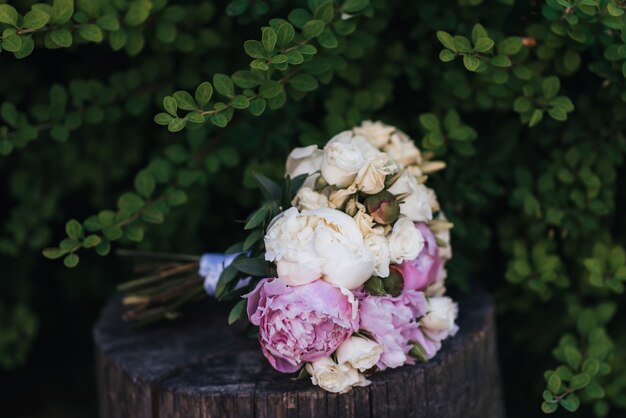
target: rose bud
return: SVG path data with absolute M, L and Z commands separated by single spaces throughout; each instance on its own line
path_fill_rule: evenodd
M 368 212 L 377 224 L 386 225 L 393 223 L 398 219 L 400 212 L 400 207 L 394 195 L 388 191 L 384 190 L 374 195 L 370 196 L 365 199 L 365 204 Z
M 401 293 L 403 289 L 404 281 L 403 277 L 395 270 L 391 270 L 388 277 L 382 279 L 384 288 L 386 293 L 392 296 L 397 296 Z

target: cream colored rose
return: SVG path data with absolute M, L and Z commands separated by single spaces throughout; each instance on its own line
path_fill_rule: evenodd
M 365 237 L 373 232 L 374 225 L 374 221 L 371 215 L 368 214 L 366 208 L 362 203 L 356 202 L 357 211 L 354 217 L 356 223 L 363 236 Z
M 390 138 L 389 142 L 382 150 L 389 154 L 391 158 L 392 158 L 405 166 L 409 166 L 415 164 L 420 164 L 421 160 L 421 153 L 414 143 L 404 132 L 396 131 Z
M 297 208 L 293 207 L 279 215 L 271 222 L 264 239 L 266 248 L 265 259 L 276 263 L 278 277 L 284 279 L 289 285 L 296 286 L 306 284 L 320 278 L 336 286 L 354 289 L 362 285 L 373 274 L 375 261 L 364 242 L 363 237 L 354 219 L 341 211 L 328 208 L 323 208 L 298 212 Z
M 319 149 L 315 144 L 307 147 L 295 148 L 292 150 L 287 159 L 286 166 L 286 175 L 288 175 L 292 178 L 305 173 L 309 174 L 309 176 L 304 183 L 303 186 L 314 188 L 315 180 L 319 175 L 321 168 L 323 156 L 323 151 Z
M 413 260 L 417 257 L 424 247 L 425 240 L 420 232 L 409 218 L 405 217 L 400 217 L 395 223 L 391 232 L 388 238 L 390 253 L 390 260 L 394 263 L 399 264 L 406 260 Z
M 379 153 L 368 158 L 357 174 L 355 181 L 357 188 L 364 193 L 369 194 L 376 194 L 383 190 L 385 186 L 385 180 L 388 175 L 394 174 L 401 170 L 400 166 L 385 153 Z
M 429 202 L 431 209 L 432 212 L 435 213 L 440 211 L 440 207 L 436 194 L 433 189 L 428 188 Z
M 321 174 L 325 181 L 330 185 L 341 188 L 350 186 L 356 177 L 358 172 L 365 162 L 363 154 L 359 148 L 352 140 L 353 136 L 351 131 L 347 131 L 339 134 L 330 140 L 324 148 L 324 153 L 321 166 Z
M 429 306 L 427 314 L 420 320 L 420 326 L 429 330 L 443 333 L 442 338 L 455 335 L 458 330 L 458 327 L 455 322 L 458 314 L 458 305 L 448 297 L 432 297 L 428 300 Z
M 306 369 L 311 376 L 312 383 L 319 386 L 324 390 L 335 393 L 345 393 L 351 390 L 355 386 L 366 386 L 371 383 L 361 374 L 354 368 L 347 363 L 337 364 L 330 358 L 326 357 L 307 364 Z
M 389 138 L 396 129 L 395 127 L 381 123 L 380 121 L 373 122 L 368 120 L 362 122 L 361 126 L 357 127 L 353 129 L 356 134 L 366 139 L 371 144 L 378 149 L 382 149 L 389 142 Z
M 298 191 L 291 204 L 301 210 L 308 210 L 329 207 L 329 201 L 326 195 L 316 192 L 309 187 L 301 187 Z
M 422 184 L 418 184 L 415 178 L 408 171 L 404 171 L 400 177 L 388 190 L 395 195 L 406 195 L 400 203 L 400 213 L 415 222 L 425 222 L 432 219 L 432 211 L 429 192 L 427 188 Z
M 390 261 L 390 249 L 388 241 L 383 234 L 377 233 L 374 231 L 365 237 L 365 244 L 375 259 L 374 274 L 380 277 L 388 277 L 390 272 L 389 269 Z
M 352 196 L 357 193 L 356 185 L 352 184 L 352 185 L 346 188 L 332 190 L 329 195 L 329 200 L 332 206 L 336 208 L 342 208 L 348 199 Z
M 383 347 L 375 341 L 357 336 L 352 336 L 340 345 L 336 352 L 336 357 L 339 364 L 348 363 L 354 368 L 362 372 L 374 367 L 377 363 L 383 350 Z

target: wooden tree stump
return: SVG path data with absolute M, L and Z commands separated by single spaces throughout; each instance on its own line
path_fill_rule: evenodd
M 206 302 L 207 309 L 173 322 L 138 331 L 131 331 L 120 319 L 122 309 L 119 296 L 108 303 L 94 329 L 101 418 L 129 418 L 276 417 L 365 417 L 496 418 L 504 416 L 496 348 L 492 300 L 485 293 L 475 292 L 460 299 L 459 334 L 445 342 L 441 351 L 430 362 L 380 372 L 371 376 L 372 385 L 340 395 L 328 393 L 313 385 L 306 379 L 295 381 L 273 370 L 262 355 L 256 340 L 247 338 L 239 327 L 229 327 L 226 322 L 227 308 Z

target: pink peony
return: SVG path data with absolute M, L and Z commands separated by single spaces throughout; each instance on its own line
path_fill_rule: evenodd
M 369 331 L 384 348 L 377 365 L 379 369 L 394 368 L 406 364 L 413 364 L 414 360 L 407 355 L 412 346 L 410 342 L 420 337 L 421 333 L 417 319 L 427 312 L 428 304 L 423 292 L 412 290 L 405 290 L 398 297 L 384 296 L 374 296 L 368 295 L 360 300 L 359 309 L 360 325 L 361 329 Z
M 414 336 L 413 341 L 418 345 L 425 356 L 425 360 L 429 360 L 434 357 L 441 347 L 443 338 L 442 339 L 440 333 L 431 331 L 424 328 L 420 327 L 418 331 Z
M 416 228 L 420 231 L 425 242 L 424 247 L 415 260 L 405 261 L 398 265 L 391 266 L 391 268 L 401 274 L 404 280 L 404 289 L 422 291 L 432 284 L 436 283 L 438 278 L 441 274 L 443 267 L 443 262 L 439 252 L 435 237 L 431 231 L 425 223 L 416 223 Z
M 331 355 L 358 327 L 357 302 L 351 292 L 342 290 L 322 280 L 317 280 L 302 286 L 290 287 L 281 279 L 263 279 L 254 290 L 245 296 L 248 300 L 247 311 L 250 322 L 259 327 L 259 341 L 264 354 L 274 368 L 280 372 L 289 373 L 297 371 L 304 362 L 311 362 Z

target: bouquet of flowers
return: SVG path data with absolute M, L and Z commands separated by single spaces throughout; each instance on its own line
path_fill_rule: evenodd
M 257 327 L 260 348 L 271 365 L 279 372 L 309 374 L 313 383 L 328 391 L 343 393 L 354 387 L 370 384 L 366 376 L 377 371 L 428 360 L 436 354 L 445 339 L 457 333 L 457 304 L 445 295 L 446 261 L 451 258 L 450 235 L 451 224 L 440 209 L 435 193 L 424 185 L 430 173 L 445 168 L 444 164 L 421 152 L 407 135 L 393 126 L 367 121 L 360 126 L 336 135 L 321 149 L 314 145 L 293 150 L 287 158 L 285 180 L 281 186 L 262 176 L 258 177 L 266 202 L 248 218 L 244 228 L 250 232 L 244 241 L 233 246 L 223 255 L 210 253 L 184 264 L 178 260 L 144 277 L 122 286 L 126 292 L 127 318 L 134 320 L 174 315 L 179 305 L 200 296 L 197 273 L 204 278 L 204 292 L 223 300 L 239 300 L 231 311 L 229 323 L 246 317 L 252 326 Z

